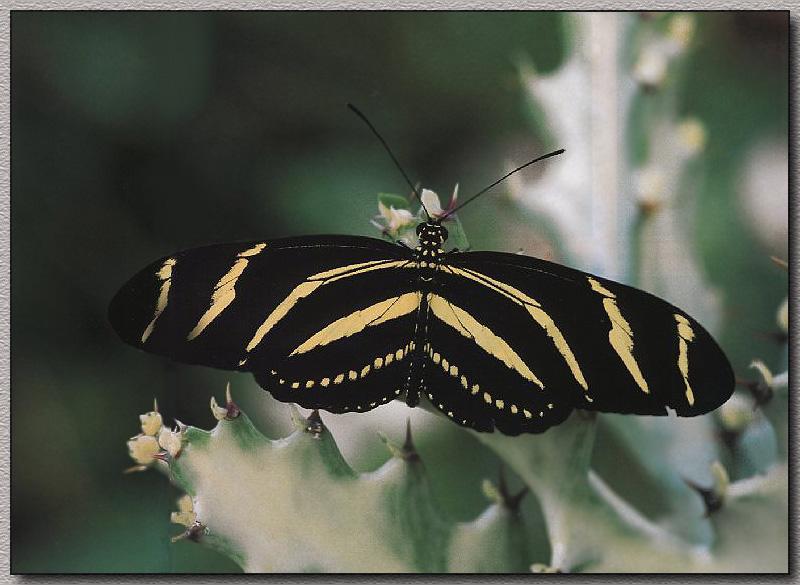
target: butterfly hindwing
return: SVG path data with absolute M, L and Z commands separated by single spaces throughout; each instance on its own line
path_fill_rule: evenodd
M 291 340 L 289 350 L 279 351 L 265 343 L 263 351 L 255 351 L 245 366 L 254 373 L 259 384 L 279 400 L 296 403 L 308 408 L 319 408 L 333 412 L 367 411 L 396 397 L 402 392 L 412 351 L 412 336 L 419 296 L 404 279 L 400 268 L 387 279 L 353 277 L 351 282 L 342 281 L 320 289 L 298 306 L 296 319 L 286 318 L 282 327 L 276 327 L 275 334 Z M 393 284 L 391 295 L 383 287 L 387 282 Z M 319 319 L 307 320 L 308 315 L 318 315 Z
M 454 302 L 459 296 L 473 304 L 488 326 L 502 332 L 503 338 L 544 385 L 577 408 L 612 412 L 665 415 L 669 406 L 682 416 L 692 416 L 712 410 L 727 400 L 733 389 L 733 373 L 722 351 L 701 325 L 674 306 L 646 292 L 559 265 L 524 256 L 489 252 L 473 252 L 451 255 L 443 272 L 448 274 L 447 295 Z M 479 287 L 493 294 L 493 302 L 474 292 L 474 302 L 466 298 Z M 454 276 L 466 284 L 449 284 Z
M 438 288 L 430 296 L 428 367 L 432 402 L 449 416 L 449 409 L 458 414 L 452 404 L 467 407 L 468 415 L 455 422 L 485 430 L 496 427 L 504 433 L 541 432 L 565 419 L 581 397 L 571 373 L 549 337 L 542 331 L 523 306 L 513 301 L 475 273 L 461 273 L 458 267 L 442 269 L 437 277 Z

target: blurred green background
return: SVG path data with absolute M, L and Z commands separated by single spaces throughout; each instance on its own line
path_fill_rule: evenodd
M 406 193 L 407 187 L 373 137 L 344 106 L 349 100 L 362 107 L 387 138 L 413 179 L 446 195 L 458 181 L 464 194 L 478 190 L 505 172 L 509 153 L 539 154 L 550 143 L 536 132 L 517 66 L 524 59 L 544 74 L 560 66 L 572 45 L 563 13 L 246 13 L 16 12 L 12 13 L 12 569 L 16 572 L 238 571 L 232 562 L 202 547 L 168 540 L 181 529 L 167 522 L 177 494 L 158 473 L 122 475 L 131 464 L 124 442 L 138 430 L 136 415 L 147 410 L 156 396 L 164 414 L 208 429 L 212 424 L 207 399 L 221 396 L 227 374 L 197 367 L 174 365 L 121 344 L 105 320 L 106 305 L 119 286 L 149 261 L 173 251 L 218 241 L 258 239 L 308 233 L 378 234 L 370 224 L 378 192 Z M 774 364 L 781 347 L 770 339 L 776 308 L 786 293 L 787 276 L 767 260 L 769 254 L 787 255 L 762 243 L 736 200 L 738 172 L 751 146 L 762 139 L 786 140 L 788 130 L 787 19 L 783 14 L 698 14 L 696 41 L 681 93 L 681 109 L 702 120 L 708 132 L 706 183 L 698 196 L 697 241 L 702 267 L 726 300 L 721 342 L 739 374 L 756 355 Z M 467 433 L 445 427 L 419 445 L 443 507 L 460 519 L 473 519 L 481 510 L 480 480 L 497 472 L 492 458 Z M 526 228 L 503 229 L 514 215 L 495 198 L 487 197 L 462 215 L 472 248 L 536 252 L 533 240 L 518 240 Z M 234 376 L 236 398 L 268 433 L 278 433 L 268 413 L 257 413 L 263 394 L 248 377 Z M 459 498 L 447 497 L 454 475 L 474 488 Z M 378 449 L 360 461 L 361 468 L 375 468 L 387 456 Z

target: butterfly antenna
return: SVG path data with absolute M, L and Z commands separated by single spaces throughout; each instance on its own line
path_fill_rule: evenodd
M 404 178 L 421 205 L 428 219 L 431 217 L 422 200 L 421 195 L 417 187 L 413 184 L 408 176 L 391 150 L 387 143 L 374 126 L 360 110 L 351 103 L 347 103 L 347 107 L 357 115 L 369 128 L 381 143 Z
M 519 171 L 535 163 L 551 157 L 559 155 L 565 152 L 565 149 L 559 149 L 531 160 L 509 172 L 462 203 L 439 218 L 441 220 L 442 220 L 459 210 L 503 181 L 510 176 Z

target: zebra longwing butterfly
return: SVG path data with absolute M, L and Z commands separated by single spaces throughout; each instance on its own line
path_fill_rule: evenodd
M 253 373 L 258 383 L 278 400 L 337 413 L 367 411 L 400 397 L 411 407 L 425 399 L 455 423 L 485 432 L 497 429 L 505 434 L 536 433 L 563 422 L 573 409 L 665 416 L 669 407 L 681 416 L 696 416 L 717 408 L 732 395 L 735 376 L 721 348 L 699 323 L 679 309 L 647 292 L 541 259 L 508 253 L 444 251 L 448 233 L 441 220 L 453 211 L 417 225 L 419 245 L 414 249 L 374 238 L 346 236 L 316 236 L 214 245 L 180 252 L 154 262 L 131 279 L 114 297 L 108 313 L 112 326 L 127 344 L 182 362 Z
M 491 252 L 443 252 L 447 229 L 433 220 L 418 225 L 419 245 L 415 250 L 368 237 L 317 236 L 213 245 L 178 253 L 154 262 L 131 279 L 112 300 L 109 315 L 113 327 L 127 343 L 178 361 L 253 373 L 259 384 L 279 400 L 337 413 L 369 410 L 400 396 L 412 407 L 423 397 L 457 423 L 483 432 L 497 428 L 504 433 L 540 432 L 563 421 L 574 408 L 610 412 L 665 415 L 669 406 L 680 416 L 701 415 L 719 406 L 731 395 L 735 380 L 726 356 L 702 326 L 679 309 L 643 291 L 547 261 L 515 254 Z

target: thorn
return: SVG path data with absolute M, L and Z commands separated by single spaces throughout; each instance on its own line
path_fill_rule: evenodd
M 306 422 L 305 419 L 300 412 L 295 404 L 289 403 L 287 406 L 289 410 L 290 420 L 293 427 L 297 430 L 304 430 L 306 426 Z
M 770 259 L 778 266 L 788 271 L 788 263 L 784 260 L 775 256 L 770 256 Z
M 741 430 L 731 430 L 724 428 L 717 429 L 717 435 L 719 439 L 731 452 L 736 451 L 740 439 L 742 434 Z
M 508 508 L 513 511 L 518 511 L 522 500 L 528 494 L 530 490 L 528 486 L 525 486 L 515 495 L 509 497 L 507 504 Z
M 413 439 L 411 434 L 410 419 L 407 419 L 405 443 L 401 446 L 398 446 L 383 433 L 378 430 L 378 435 L 382 442 L 386 445 L 393 457 L 397 457 L 406 461 L 419 461 L 420 459 L 419 455 L 413 443 Z
M 219 406 L 213 394 L 210 399 L 210 407 L 214 418 L 220 421 L 223 420 L 232 420 L 239 416 L 240 412 L 240 408 L 232 401 L 230 393 L 230 385 L 229 382 L 226 391 L 226 400 L 225 407 Z
M 403 447 L 404 450 L 411 451 L 415 450 L 412 437 L 410 417 L 407 417 L 406 425 L 406 429 L 405 440 Z
M 772 374 L 768 368 L 759 360 L 755 360 L 751 363 L 750 368 L 758 370 L 762 376 L 762 380 L 736 378 L 736 384 L 746 388 L 754 398 L 755 406 L 762 406 L 770 402 L 774 395 L 773 389 L 771 385 L 773 378 Z
M 497 503 L 514 512 L 518 511 L 521 502 L 525 495 L 529 492 L 529 488 L 525 486 L 516 494 L 512 495 L 509 490 L 505 474 L 505 469 L 503 465 L 500 465 L 498 473 L 498 481 L 496 489 L 487 489 L 486 485 L 483 490 L 490 499 L 494 499 Z
M 758 380 L 746 379 L 736 377 L 736 385 L 746 388 L 754 400 L 753 401 L 753 410 L 770 402 L 774 395 L 773 389 L 768 385 L 762 381 Z
M 169 464 L 170 458 L 171 458 L 169 454 L 166 450 L 162 450 L 152 456 L 152 458 L 163 462 Z
M 158 407 L 157 400 L 154 396 L 154 400 L 153 405 L 154 403 L 153 411 L 155 412 L 159 412 Z
M 402 458 L 407 461 L 418 461 L 420 458 L 413 440 L 412 434 L 410 417 L 407 417 L 405 440 L 402 449 Z
M 229 380 L 226 386 L 226 407 L 227 411 L 225 419 L 231 420 L 239 416 L 241 411 L 237 404 L 233 401 L 231 393 L 231 385 Z
M 199 542 L 201 537 L 205 534 L 206 528 L 203 524 L 197 521 L 195 523 L 182 533 L 171 538 L 171 542 L 174 543 L 184 539 L 190 540 L 194 542 Z
M 705 510 L 704 517 L 708 517 L 720 509 L 723 503 L 723 497 L 711 488 L 706 488 L 701 486 L 686 478 L 683 478 L 683 481 L 700 495 L 705 505 Z
M 184 433 L 188 426 L 177 419 L 173 419 L 176 425 L 176 432 L 183 433 Z
M 187 530 L 187 538 L 195 542 L 199 542 L 201 536 L 205 534 L 206 530 L 206 526 L 197 521 Z
M 780 330 L 759 330 L 754 333 L 754 335 L 761 339 L 768 341 L 775 344 L 782 345 L 786 344 L 788 341 L 788 333 Z
M 210 399 L 210 407 L 212 414 L 216 420 L 220 421 L 226 418 L 227 410 L 219 406 L 216 400 L 215 396 L 212 395 Z
M 128 474 L 141 472 L 145 471 L 149 468 L 148 467 L 144 465 L 136 465 L 125 469 L 122 473 L 124 474 Z
M 325 427 L 322 421 L 318 410 L 314 409 L 306 419 L 304 430 L 306 432 L 312 434 L 313 438 L 319 439 L 325 429 Z

